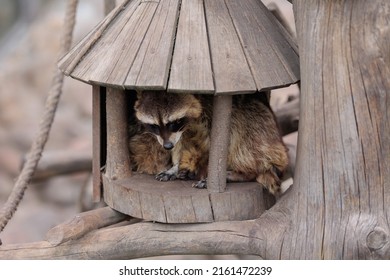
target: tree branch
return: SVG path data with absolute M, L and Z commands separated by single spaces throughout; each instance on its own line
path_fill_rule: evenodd
M 0 259 L 129 259 L 156 256 L 181 254 L 188 255 L 198 254 L 215 255 L 235 254 L 244 255 L 258 255 L 264 258 L 277 258 L 281 255 L 279 250 L 283 241 L 283 236 L 289 224 L 287 213 L 271 211 L 263 215 L 259 219 L 239 222 L 218 222 L 206 224 L 190 224 L 174 225 L 145 222 L 119 227 L 102 229 L 93 231 L 76 240 L 70 240 L 57 246 L 45 241 L 26 244 L 0 246 Z

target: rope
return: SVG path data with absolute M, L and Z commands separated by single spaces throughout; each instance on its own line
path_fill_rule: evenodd
M 7 201 L 0 211 L 0 231 L 1 233 L 16 211 L 18 206 L 22 199 L 39 161 L 48 138 L 62 91 L 64 75 L 57 67 L 45 105 L 45 109 L 39 127 L 38 133 L 32 144 L 29 154 L 27 156 L 26 161 L 19 176 Z M 61 42 L 60 57 L 69 51 L 72 43 L 72 36 L 75 24 L 75 19 L 78 1 L 79 0 L 69 0 L 67 4 L 64 27 Z

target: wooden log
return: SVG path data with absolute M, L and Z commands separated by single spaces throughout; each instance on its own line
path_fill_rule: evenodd
M 109 226 L 122 221 L 129 217 L 108 207 L 104 207 L 79 214 L 62 224 L 58 225 L 47 232 L 46 239 L 51 245 L 55 246 L 61 244 L 70 240 L 76 240 L 80 238 L 86 234 L 92 231 L 100 228 Z
M 101 168 L 105 165 L 106 157 L 106 113 L 105 115 L 106 110 L 105 106 L 106 88 L 94 85 L 92 92 L 92 124 L 93 128 L 92 139 L 93 147 L 92 152 L 92 156 L 93 196 L 93 202 L 99 202 L 102 197 L 102 189 Z
M 208 176 L 207 181 L 209 192 L 223 192 L 226 187 L 226 181 L 227 159 L 230 137 L 230 127 L 232 108 L 232 96 L 214 96 L 211 136 L 210 151 L 209 155 Z
M 218 222 L 209 224 L 181 225 L 170 225 L 144 222 L 126 226 L 96 230 L 77 240 L 72 240 L 55 246 L 46 241 L 27 244 L 4 245 L 0 247 L 0 259 L 81 259 L 123 259 L 149 257 L 158 255 L 207 254 L 213 255 L 234 254 L 256 254 L 265 243 L 261 236 L 253 236 L 254 232 L 260 233 L 255 220 L 242 222 Z
M 32 179 L 32 182 L 38 182 L 49 179 L 56 176 L 62 175 L 66 175 L 79 172 L 92 172 L 92 163 L 91 154 L 87 152 L 73 151 L 56 151 L 54 152 L 45 152 L 41 159 L 39 163 Z
M 106 175 L 113 180 L 125 177 L 131 174 L 130 163 L 130 159 L 128 147 L 128 143 L 127 110 L 127 103 L 125 91 L 123 90 L 111 88 L 107 88 L 106 104 L 107 122 L 107 150 Z

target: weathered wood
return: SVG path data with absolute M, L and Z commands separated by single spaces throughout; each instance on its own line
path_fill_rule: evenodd
M 280 23 L 275 20 L 273 16 L 259 1 L 247 0 L 228 2 L 223 0 L 201 1 L 177 0 L 155 1 L 127 0 L 118 5 L 81 43 L 77 45 L 60 61 L 59 66 L 64 73 L 87 83 L 138 90 L 164 90 L 197 93 L 220 94 L 229 94 L 250 93 L 267 88 L 274 88 L 297 82 L 299 73 L 297 66 L 298 60 L 294 45 Z M 269 76 L 264 69 L 272 68 L 272 72 Z M 261 27 L 266 26 L 267 30 Z
M 290 85 L 294 81 L 298 81 L 299 77 L 299 58 L 285 36 L 286 34 L 282 28 L 273 28 L 279 24 L 261 1 L 255 0 L 239 1 L 231 0 L 227 0 L 226 3 L 233 22 L 241 41 L 245 55 L 249 65 L 258 90 L 261 91 L 275 87 L 275 85 L 284 86 Z
M 295 17 L 297 21 L 298 40 L 301 57 L 301 71 L 302 79 L 300 99 L 301 103 L 297 163 L 294 180 L 294 186 L 279 208 L 288 205 L 293 214 L 291 218 L 294 225 L 289 233 L 284 235 L 279 257 L 286 259 L 390 259 L 389 222 L 385 217 L 389 217 L 390 187 L 390 124 L 390 105 L 388 95 L 390 87 L 390 55 L 388 51 L 390 32 L 386 19 L 390 8 L 390 2 L 382 0 L 370 1 L 303 1 L 299 0 L 294 2 Z M 368 242 L 371 232 L 378 232 L 378 228 L 388 236 L 379 249 L 370 248 Z
M 67 75 L 74 77 L 74 78 L 83 80 L 82 75 L 89 68 L 83 67 L 80 74 L 74 73 L 75 68 L 77 67 L 82 59 L 91 49 L 95 44 L 102 36 L 107 29 L 121 12 L 128 4 L 132 5 L 137 1 L 125 0 L 121 4 L 116 7 L 112 13 L 105 18 L 84 38 L 77 45 L 71 49 L 69 53 L 64 56 L 59 62 L 59 68 Z
M 205 0 L 206 16 L 206 20 L 208 28 L 208 32 L 213 70 L 215 78 L 215 84 L 216 94 L 228 93 L 232 94 L 243 93 L 252 93 L 256 91 L 256 87 L 242 47 L 238 37 L 227 7 L 224 0 Z
M 254 182 L 242 183 L 229 183 L 224 194 L 214 193 L 210 194 L 207 189 L 198 189 L 192 188 L 193 181 L 178 181 L 158 182 L 152 176 L 143 174 L 133 174 L 132 176 L 121 180 L 110 180 L 105 176 L 103 177 L 104 183 L 104 200 L 111 207 L 121 212 L 137 218 L 165 223 L 198 223 L 229 220 L 234 220 L 253 219 L 260 216 L 265 209 L 262 194 L 262 190 L 258 184 Z
M 107 30 L 107 35 L 97 42 L 96 46 L 90 53 L 90 58 L 94 59 L 97 57 L 104 56 L 105 60 L 104 62 L 93 61 L 95 67 L 90 75 L 89 80 L 92 82 L 100 82 L 107 85 L 122 85 L 127 76 L 129 70 L 128 66 L 132 64 L 136 56 L 145 36 L 157 7 L 158 3 L 150 1 L 135 5 L 133 9 L 129 9 L 122 21 L 118 21 L 116 25 L 114 25 L 112 29 Z M 110 48 L 103 47 L 104 45 L 115 40 L 115 44 L 111 44 Z M 126 45 L 126 49 L 122 47 Z M 87 56 L 84 60 L 88 60 Z
M 92 141 L 93 145 L 92 152 L 92 173 L 93 179 L 92 183 L 93 185 L 93 202 L 99 202 L 102 197 L 102 190 L 101 169 L 105 164 L 105 160 L 106 130 L 105 123 L 106 125 L 105 116 L 105 99 L 106 93 L 105 88 L 98 86 L 93 86 L 92 95 Z
M 168 91 L 175 92 L 192 92 L 200 90 L 206 93 L 214 93 L 214 85 L 211 64 L 210 54 L 204 10 L 204 5 L 202 0 L 183 0 L 181 4 L 181 11 L 175 44 L 174 54 L 171 69 Z
M 213 103 L 213 113 L 210 140 L 210 146 L 208 170 L 207 187 L 210 192 L 222 192 L 226 189 L 227 161 L 230 139 L 230 129 L 232 109 L 232 96 L 215 96 Z
M 300 96 L 301 104 L 297 163 L 293 187 L 269 210 L 256 220 L 192 225 L 165 225 L 154 223 L 142 223 L 122 228 L 104 229 L 93 232 L 76 241 L 71 241 L 56 247 L 44 242 L 22 245 L 11 245 L 0 247 L 0 259 L 28 258 L 117 259 L 173 254 L 254 254 L 269 259 L 390 259 L 389 221 L 390 211 L 390 100 L 388 96 L 390 85 L 390 54 L 388 50 L 390 35 L 387 21 L 390 4 L 387 0 L 366 1 L 362 0 L 349 1 L 323 0 L 310 1 L 296 0 L 294 6 L 297 22 L 298 40 L 301 56 L 302 87 Z
M 112 225 L 122 221 L 129 217 L 108 207 L 104 207 L 79 214 L 67 221 L 49 230 L 46 236 L 46 239 L 50 244 L 55 246 L 61 244 L 70 240 L 76 240 L 80 238 L 86 234 L 94 230 Z
M 67 151 L 63 152 L 57 151 L 55 152 L 45 152 L 41 159 L 39 163 L 32 179 L 32 182 L 37 182 L 49 179 L 53 177 L 61 175 L 65 175 L 80 172 L 91 172 L 92 166 L 91 154 L 87 152 L 73 151 Z
M 77 240 L 71 240 L 56 247 L 45 241 L 26 244 L 0 246 L 0 259 L 98 259 L 123 259 L 149 257 L 159 255 L 206 254 L 210 255 L 233 254 L 256 254 L 266 244 L 261 235 L 253 238 L 253 232 L 264 231 L 254 220 L 241 222 L 220 222 L 207 224 L 185 225 L 168 225 L 156 223 L 139 223 L 128 226 L 117 227 L 97 230 Z
M 109 178 L 113 180 L 126 177 L 131 174 L 130 165 L 130 159 L 128 147 L 128 142 L 127 109 L 126 95 L 124 91 L 111 88 L 107 88 L 106 99 L 107 125 L 107 156 L 105 173 Z
M 179 10 L 179 0 L 169 0 L 167 1 L 161 1 L 154 15 L 154 17 L 139 49 L 137 55 L 124 83 L 124 86 L 128 88 L 134 88 L 134 86 L 139 89 L 166 89 L 168 77 L 170 69 L 170 64 L 172 57 L 172 53 Z

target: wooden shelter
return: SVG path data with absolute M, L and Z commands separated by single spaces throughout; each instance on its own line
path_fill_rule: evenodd
M 390 35 L 389 20 L 390 2 L 386 0 L 315 0 L 311 1 L 293 0 L 293 5 L 296 21 L 297 38 L 300 54 L 301 89 L 300 103 L 299 135 L 294 184 L 272 207 L 258 218 L 252 220 L 178 225 L 144 222 L 107 228 L 108 224 L 117 223 L 124 215 L 107 207 L 95 212 L 83 213 L 70 222 L 57 226 L 66 230 L 62 238 L 55 233 L 56 240 L 48 236 L 47 240 L 30 244 L 3 245 L 0 249 L 0 259 L 70 259 L 118 259 L 181 254 L 233 254 L 256 255 L 265 259 L 324 259 L 328 260 L 351 259 L 390 259 L 390 97 L 390 54 L 389 49 Z
M 100 201 L 102 180 L 104 200 L 110 207 L 133 217 L 167 223 L 187 223 L 252 219 L 258 217 L 265 210 L 261 188 L 255 183 L 234 183 L 226 185 L 226 163 L 230 118 L 233 94 L 251 94 L 289 85 L 299 80 L 299 60 L 295 46 L 288 34 L 260 0 L 244 0 L 240 1 L 226 0 L 162 0 L 158 1 L 126 0 L 119 5 L 59 62 L 60 69 L 67 75 L 93 85 L 94 114 L 93 125 L 94 150 L 93 163 L 95 199 Z M 158 183 L 153 177 L 134 173 L 130 169 L 127 128 L 127 112 L 126 95 L 145 90 L 154 90 L 171 92 L 215 95 L 207 190 L 192 189 L 191 182 L 178 181 Z

